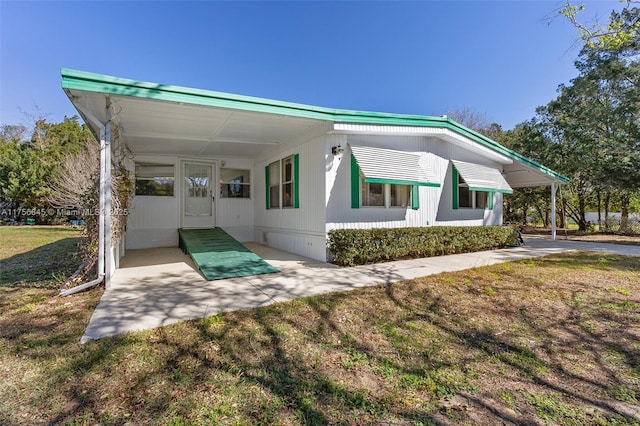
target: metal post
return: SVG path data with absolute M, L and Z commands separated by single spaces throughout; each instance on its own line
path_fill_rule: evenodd
M 111 167 L 111 127 L 110 100 L 107 96 L 106 109 L 105 140 L 105 153 L 104 172 L 105 176 L 104 195 L 105 202 L 104 209 L 104 225 L 105 265 L 105 288 L 109 287 L 113 264 L 111 229 L 111 217 L 112 203 L 111 196 L 112 190 Z
M 551 185 L 551 234 L 552 240 L 556 240 L 556 197 L 557 185 L 554 181 Z
M 101 127 L 100 138 L 100 167 L 99 190 L 99 211 L 97 212 L 99 216 L 99 233 L 98 256 L 98 274 L 103 275 L 105 271 L 105 267 L 104 256 L 105 252 L 104 239 L 104 230 L 105 218 L 104 214 L 105 202 L 104 196 L 105 176 L 105 159 L 106 133 L 104 127 Z

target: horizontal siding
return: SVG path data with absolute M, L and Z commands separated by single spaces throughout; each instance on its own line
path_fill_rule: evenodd
M 414 154 L 396 150 L 385 149 L 351 144 L 350 147 L 352 154 L 354 155 L 362 173 L 367 178 L 374 178 L 388 180 L 399 180 L 417 182 L 433 182 L 435 177 L 431 169 L 421 164 L 421 156 Z
M 512 191 L 512 189 L 501 174 L 501 170 L 485 166 L 472 163 L 457 161 L 454 160 L 453 163 L 459 173 L 468 185 L 473 188 L 489 188 L 501 191 Z

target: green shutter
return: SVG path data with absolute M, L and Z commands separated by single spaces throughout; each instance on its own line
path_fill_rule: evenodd
M 268 164 L 266 167 L 265 165 L 265 182 L 266 190 L 265 194 L 266 202 L 266 210 L 270 209 L 270 168 Z
M 452 194 L 453 198 L 453 209 L 458 209 L 459 207 L 459 198 L 458 177 L 458 172 L 454 165 L 453 167 L 452 165 L 452 186 L 453 190 Z
M 355 158 L 352 153 L 351 158 L 351 208 L 360 208 L 360 172 L 359 167 Z
M 417 211 L 420 207 L 419 200 L 419 185 L 413 185 L 412 188 L 411 199 L 412 209 Z
M 294 190 L 293 188 L 294 194 L 294 208 L 298 208 L 300 207 L 299 198 L 299 154 L 295 154 L 294 157 L 294 183 L 293 181 Z
M 487 202 L 487 207 L 489 210 L 493 210 L 494 206 L 494 192 L 490 191 L 487 194 L 488 199 Z

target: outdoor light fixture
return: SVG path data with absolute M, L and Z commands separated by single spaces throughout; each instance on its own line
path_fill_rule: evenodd
M 344 152 L 344 148 L 341 147 L 341 145 L 333 146 L 331 151 L 334 156 L 342 155 Z

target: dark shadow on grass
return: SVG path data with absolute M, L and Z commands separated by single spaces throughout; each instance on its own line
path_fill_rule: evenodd
M 386 399 L 341 379 L 351 377 L 337 366 L 330 371 L 346 374 L 329 374 L 323 365 L 315 365 L 301 349 L 306 344 L 332 351 L 344 359 L 350 355 L 362 355 L 365 368 L 372 369 L 384 366 L 394 370 L 393 381 L 403 376 L 434 384 L 434 406 L 442 399 L 462 397 L 494 423 L 534 424 L 540 422 L 525 412 L 516 412 L 476 394 L 464 376 L 476 357 L 491 359 L 515 374 L 524 387 L 534 386 L 558 393 L 564 398 L 633 420 L 638 418 L 627 406 L 607 397 L 599 399 L 580 393 L 580 386 L 587 386 L 604 394 L 617 378 L 600 354 L 607 350 L 623 354 L 623 361 L 629 368 L 638 369 L 638 351 L 634 349 L 631 329 L 638 313 L 618 312 L 597 304 L 576 303 L 562 316 L 537 325 L 538 316 L 530 309 L 515 310 L 496 299 L 486 308 L 507 318 L 516 315 L 543 344 L 533 349 L 522 344 L 507 333 L 499 334 L 470 322 L 464 313 L 454 311 L 446 298 L 427 286 L 420 286 L 418 280 L 397 283 L 389 276 L 386 285 L 278 304 L 241 313 L 221 314 L 217 317 L 188 322 L 177 329 L 159 328 L 152 332 L 91 342 L 47 374 L 59 381 L 71 404 L 54 414 L 51 423 L 57 424 L 92 413 L 91 422 L 100 423 L 105 388 L 95 378 L 103 379 L 143 357 L 153 357 L 140 371 L 128 373 L 132 382 L 122 386 L 122 395 L 112 397 L 111 403 L 122 407 L 122 413 L 103 419 L 105 423 L 168 422 L 167 415 L 204 422 L 188 403 L 192 391 L 205 393 L 196 403 L 203 404 L 230 388 L 229 395 L 239 403 L 233 415 L 239 420 L 253 423 L 352 424 L 399 423 L 452 424 L 455 420 L 431 407 L 389 406 Z M 559 355 L 543 342 L 553 340 L 558 329 L 571 338 L 562 347 L 582 343 L 598 362 L 598 369 L 607 373 L 602 383 L 564 368 Z M 459 358 L 446 359 L 436 340 L 431 346 L 406 339 L 412 334 L 411 324 L 436 328 L 447 343 L 463 354 Z M 371 323 L 379 336 L 356 331 L 342 315 L 360 309 L 364 312 L 363 323 Z M 616 334 L 591 329 L 583 320 L 588 317 L 598 322 L 610 323 Z M 578 284 L 562 303 L 576 301 L 583 288 Z M 384 339 L 393 351 L 383 351 L 372 341 L 373 337 Z M 460 378 L 440 379 L 439 372 L 460 372 Z M 477 298 L 482 296 L 474 286 L 459 288 Z M 37 343 L 67 348 L 69 343 L 55 341 Z M 386 307 L 368 305 L 374 299 L 389 303 Z M 614 304 L 617 299 L 605 296 L 600 302 Z M 135 352 L 135 343 L 146 342 L 142 351 Z M 393 317 L 387 317 L 384 310 L 393 307 Z M 423 389 L 407 387 L 407 393 Z M 561 266 L 563 261 L 553 259 L 554 265 Z M 503 269 L 503 275 L 518 275 Z M 213 353 L 207 348 L 212 345 L 217 347 Z M 575 258 L 568 256 L 565 262 L 573 262 Z M 508 374 L 497 370 L 496 376 Z M 155 394 L 145 393 L 154 388 Z
M 47 288 L 51 289 L 58 288 L 55 277 L 65 277 L 73 273 L 81 261 L 74 257 L 78 250 L 78 245 L 82 240 L 81 236 L 73 238 L 66 238 L 44 245 L 24 253 L 17 254 L 6 259 L 0 260 L 0 286 L 31 288 Z
M 385 291 L 387 297 L 401 309 L 413 312 L 405 320 L 422 319 L 437 327 L 447 335 L 463 342 L 470 353 L 480 353 L 498 360 L 503 364 L 516 371 L 528 382 L 556 392 L 562 396 L 633 421 L 640 421 L 640 411 L 609 397 L 591 397 L 579 391 L 582 385 L 592 387 L 598 395 L 608 395 L 612 384 L 622 384 L 616 373 L 603 358 L 602 354 L 608 351 L 619 354 L 627 368 L 638 372 L 639 351 L 632 346 L 638 337 L 631 331 L 637 322 L 637 316 L 606 312 L 601 305 L 607 306 L 607 297 L 594 304 L 586 302 L 584 306 L 589 312 L 584 316 L 580 311 L 580 307 L 574 305 L 564 318 L 559 318 L 551 324 L 538 324 L 536 313 L 521 309 L 522 320 L 540 340 L 551 341 L 557 338 L 554 331 L 571 338 L 562 346 L 568 348 L 578 348 L 591 354 L 599 369 L 606 374 L 601 380 L 580 375 L 564 368 L 552 350 L 543 346 L 550 361 L 544 360 L 531 350 L 491 331 L 467 326 L 466 321 L 458 322 L 441 301 L 428 295 L 420 307 L 396 297 L 394 289 L 409 282 L 387 284 Z M 576 256 L 568 255 L 564 259 L 556 258 L 535 260 L 540 264 L 556 267 L 570 264 L 571 268 L 599 267 L 598 262 L 602 263 L 603 254 L 582 254 L 577 261 Z M 607 268 L 623 271 L 637 270 L 638 260 L 607 256 Z M 588 319 L 597 323 L 610 324 L 610 332 L 595 332 L 585 323 Z M 504 421 L 514 421 L 513 416 L 494 407 L 492 411 Z M 506 317 L 515 314 L 508 310 L 500 312 L 500 305 L 493 307 L 493 311 Z M 561 384 L 550 377 L 563 377 Z M 574 386 L 562 384 L 571 380 Z M 619 305 L 610 303 L 614 308 Z M 516 419 L 518 423 L 524 420 Z

